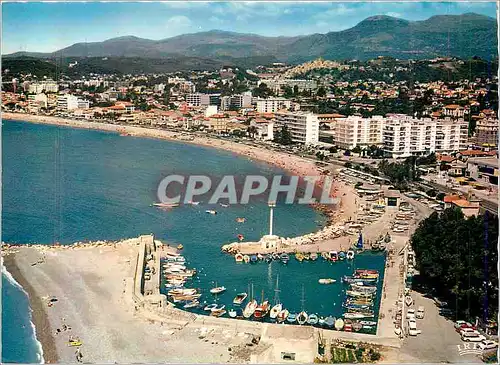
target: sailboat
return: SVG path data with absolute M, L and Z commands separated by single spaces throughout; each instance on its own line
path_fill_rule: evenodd
M 279 281 L 279 276 L 277 276 L 277 279 L 275 291 L 274 305 L 271 309 L 270 314 L 270 318 L 273 320 L 275 320 L 280 312 L 282 311 L 283 307 L 279 299 L 279 292 L 280 292 L 278 283 Z
M 278 314 L 276 318 L 278 323 L 281 323 L 285 321 L 288 317 L 290 313 L 289 312 L 287 309 L 282 309 Z
M 301 325 L 305 324 L 308 320 L 308 316 L 306 312 L 304 310 L 304 288 L 302 285 L 302 311 L 297 315 L 296 319 L 297 323 Z
M 243 317 L 246 318 L 250 318 L 254 313 L 258 305 L 257 301 L 253 298 L 253 285 L 252 283 L 251 292 L 251 299 L 247 304 L 243 312 Z
M 269 302 L 268 300 L 264 300 L 264 292 L 262 289 L 262 297 L 261 304 L 257 306 L 254 312 L 254 318 L 257 319 L 261 319 L 265 317 L 269 311 Z

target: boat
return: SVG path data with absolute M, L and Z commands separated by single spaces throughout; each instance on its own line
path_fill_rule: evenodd
M 413 298 L 412 300 L 411 295 L 410 297 L 409 295 L 405 297 L 405 303 L 407 306 L 411 306 L 413 303 Z
M 343 320 L 340 318 L 339 318 L 335 321 L 334 325 L 335 329 L 339 331 L 343 329 L 344 325 L 344 320 Z
M 317 315 L 316 314 L 313 314 L 309 315 L 309 317 L 307 321 L 308 324 L 313 325 L 317 324 L 319 319 Z
M 224 286 L 219 286 L 221 287 L 215 287 L 211 289 L 210 288 L 210 293 L 215 294 L 219 294 L 227 290 L 226 289 Z
M 188 204 L 193 205 L 199 205 L 200 203 L 201 202 L 189 201 Z
M 329 316 L 325 318 L 325 322 L 326 326 L 331 327 L 333 327 L 335 322 L 335 318 L 331 316 Z
M 318 282 L 321 284 L 328 284 L 335 283 L 336 281 L 335 279 L 327 278 L 323 278 L 318 280 Z
M 250 258 L 250 262 L 253 263 L 257 262 L 258 260 L 257 256 L 255 255 L 251 255 Z
M 362 323 L 356 322 L 352 324 L 352 329 L 356 332 L 360 331 L 363 327 Z
M 272 260 L 272 256 L 271 254 L 267 254 L 264 259 L 267 263 L 270 263 L 273 259 Z
M 377 325 L 377 322 L 375 321 L 360 321 L 359 323 L 363 325 L 363 326 L 367 325 L 368 326 L 373 326 Z
M 297 316 L 297 323 L 301 325 L 305 324 L 306 323 L 308 319 L 308 315 L 305 311 L 301 311 Z
M 242 234 L 238 234 L 237 237 L 239 241 L 243 241 L 244 240 L 244 236 Z
M 217 211 L 213 210 L 206 210 L 205 212 L 212 215 L 216 215 L 217 213 Z
M 316 261 L 318 258 L 318 254 L 316 253 L 312 253 L 310 254 L 310 258 L 312 261 Z
M 304 253 L 303 256 L 304 256 L 304 260 L 309 260 L 310 258 L 310 254 L 308 253 Z
M 301 262 L 305 259 L 304 258 L 303 254 L 299 252 L 300 253 L 295 253 L 295 258 L 300 262 Z
M 153 206 L 161 208 L 171 208 L 178 207 L 179 205 L 179 203 L 154 203 Z
M 244 257 L 241 253 L 237 253 L 235 256 L 235 261 L 238 262 L 243 262 L 243 257 Z
M 239 305 L 243 304 L 242 303 L 247 297 L 248 296 L 247 293 L 238 293 L 233 300 L 233 304 Z
M 225 309 L 225 305 L 221 305 L 220 306 L 216 306 L 210 310 L 212 311 L 210 312 L 215 312 L 224 310 Z
M 338 259 L 340 260 L 344 260 L 346 257 L 346 253 L 344 251 L 340 251 L 338 255 Z
M 277 322 L 280 323 L 284 322 L 288 317 L 289 315 L 289 311 L 286 309 L 282 309 L 278 314 L 276 318 Z
M 229 207 L 229 204 L 226 204 L 220 203 L 220 206 L 225 208 Z
M 354 258 L 355 254 L 353 250 L 348 250 L 350 251 L 347 251 L 346 257 L 348 260 L 352 260 Z
M 166 293 L 170 296 L 179 295 L 192 295 L 197 293 L 197 289 L 173 289 L 171 290 L 170 290 Z
M 352 332 L 353 328 L 352 329 L 352 324 L 348 323 L 347 322 L 344 326 L 343 330 L 346 332 Z
M 331 251 L 329 257 L 330 255 L 330 260 L 334 262 L 338 260 L 338 255 L 337 251 Z
M 290 323 L 294 323 L 296 321 L 297 315 L 295 314 L 289 313 L 289 315 L 288 315 L 286 320 Z
M 178 250 L 181 250 L 185 247 L 181 244 L 179 244 L 177 247 Z
M 356 284 L 351 284 L 351 289 L 354 291 L 364 293 L 370 293 L 372 294 L 376 292 L 377 291 L 377 287 L 375 286 L 366 286 L 361 283 L 360 284 L 362 285 Z
M 278 260 L 280 259 L 280 255 L 277 253 L 273 253 L 272 255 L 272 259 L 274 260 Z
M 237 314 L 237 311 L 234 309 L 230 309 L 228 312 L 229 317 L 234 318 L 236 318 Z
M 367 298 L 371 299 L 372 298 L 374 293 L 369 293 L 354 291 L 350 290 L 347 290 L 346 293 L 349 296 L 359 298 Z
M 357 319 L 368 318 L 372 318 L 374 317 L 373 313 L 344 313 L 344 318 L 349 319 Z
M 318 325 L 323 326 L 325 325 L 325 319 L 324 317 L 320 317 L 318 320 Z
M 194 308 L 199 306 L 200 304 L 198 300 L 195 300 L 188 302 L 182 307 L 185 309 Z
M 280 255 L 280 259 L 283 264 L 287 264 L 289 260 L 289 255 L 287 253 L 283 253 Z
M 271 309 L 270 314 L 270 318 L 272 319 L 276 319 L 277 315 L 282 311 L 283 307 L 279 299 L 279 291 L 280 293 L 279 286 L 279 276 L 277 276 L 276 284 L 274 301 L 274 305 Z
M 254 313 L 258 305 L 257 301 L 253 298 L 253 285 L 252 283 L 251 290 L 251 299 L 247 304 L 243 312 L 243 317 L 246 318 L 250 318 Z
M 239 218 L 236 218 L 236 222 L 240 223 L 244 223 L 245 222 L 245 218 L 241 217 L 237 217 Z
M 269 301 L 265 300 L 267 301 L 263 301 L 259 306 L 257 306 L 254 312 L 254 318 L 257 319 L 261 319 L 265 317 L 269 312 Z
M 243 257 L 243 261 L 246 263 L 249 263 L 250 261 L 250 257 L 248 255 L 244 255 Z
M 212 303 L 214 304 L 210 304 L 204 307 L 203 310 L 206 311 L 211 311 L 212 309 L 217 307 L 217 303 Z
M 328 253 L 327 252 L 323 252 L 322 251 L 321 256 L 324 260 L 329 260 L 330 258 Z
M 257 253 L 257 258 L 260 262 L 261 261 L 265 258 L 264 257 L 263 255 L 259 253 L 258 255 Z
M 370 330 L 373 329 L 373 326 L 367 325 L 363 325 L 362 329 Z
M 213 311 L 211 312 L 211 316 L 217 317 L 221 317 L 223 315 L 227 312 L 225 309 L 221 309 L 219 310 Z

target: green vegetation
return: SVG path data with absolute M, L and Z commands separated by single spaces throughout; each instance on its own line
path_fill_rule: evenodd
M 286 125 L 284 125 L 281 129 L 280 131 L 276 132 L 274 138 L 274 142 L 284 145 L 289 145 L 293 144 L 291 134 Z
M 434 213 L 421 223 L 411 238 L 411 244 L 415 252 L 417 268 L 420 273 L 419 281 L 424 282 L 433 295 L 445 300 L 454 312 L 457 319 L 466 319 L 474 322 L 476 316 L 484 320 L 496 319 L 498 314 L 498 277 L 497 268 L 498 254 L 497 250 L 498 230 L 498 218 L 488 213 L 475 217 L 465 218 L 462 212 L 458 209 L 445 209 L 442 214 Z
M 396 162 L 390 163 L 386 160 L 381 161 L 378 166 L 378 170 L 389 179 L 396 188 L 400 190 L 408 190 L 408 183 L 418 179 L 418 171 L 415 163 L 416 159 L 413 157 L 409 157 L 403 162 Z

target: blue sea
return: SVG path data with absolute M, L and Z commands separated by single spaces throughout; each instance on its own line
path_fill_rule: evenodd
M 255 162 L 229 152 L 181 143 L 144 138 L 124 137 L 114 133 L 8 121 L 3 121 L 3 197 L 2 238 L 5 243 L 69 243 L 86 240 L 114 240 L 152 233 L 160 239 L 176 245 L 182 242 L 188 266 L 196 268 L 199 274 L 190 285 L 202 289 L 202 301 L 213 302 L 209 289 L 217 283 L 229 289 L 216 299 L 229 307 L 235 293 L 248 290 L 249 285 L 253 284 L 255 297 L 273 299 L 276 279 L 279 275 L 280 299 L 291 312 L 305 310 L 323 315 L 341 315 L 343 291 L 341 284 L 319 285 L 318 279 L 324 277 L 339 278 L 357 268 L 383 269 L 385 257 L 381 255 L 358 255 L 352 263 L 344 262 L 334 265 L 321 261 L 300 263 L 292 259 L 287 267 L 278 263 L 236 264 L 233 257 L 220 252 L 221 245 L 235 241 L 238 234 L 243 234 L 246 240 L 257 240 L 268 231 L 269 209 L 264 201 L 256 201 L 249 205 L 209 206 L 203 200 L 199 206 L 184 206 L 166 211 L 151 206 L 156 200 L 157 186 L 161 178 L 169 174 L 187 175 L 192 174 L 220 177 L 226 175 L 283 175 L 283 171 L 267 164 Z M 4 309 L 2 319 L 3 361 L 35 362 L 40 350 L 29 321 L 30 313 L 26 296 L 21 289 L 8 282 L 2 294 Z M 274 216 L 274 234 L 290 237 L 315 231 L 325 224 L 325 218 L 307 205 L 287 205 L 278 203 Z M 205 214 L 205 209 L 217 209 L 218 215 Z M 236 217 L 246 217 L 245 223 L 236 223 Z M 19 321 L 23 321 L 25 327 L 20 330 Z M 26 305 L 11 305 L 18 301 Z

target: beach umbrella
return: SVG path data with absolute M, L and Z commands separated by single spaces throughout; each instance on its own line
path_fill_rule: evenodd
M 361 248 L 359 249 L 363 248 L 363 242 L 362 235 L 360 232 L 357 244 L 357 248 Z

